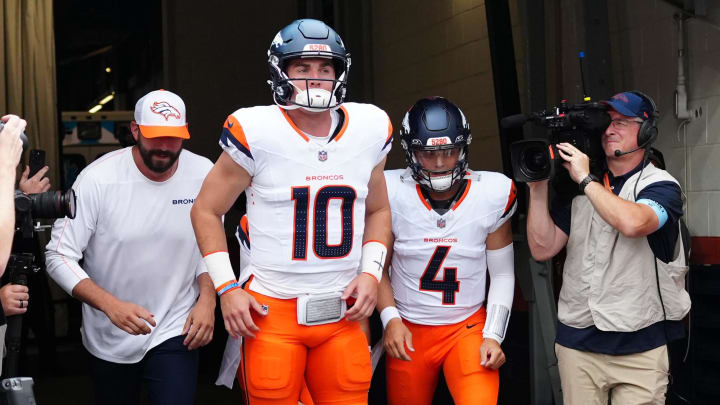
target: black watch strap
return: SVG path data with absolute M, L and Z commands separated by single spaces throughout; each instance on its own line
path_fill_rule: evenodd
M 584 193 L 584 190 L 589 183 L 594 181 L 599 182 L 599 180 L 596 176 L 592 174 L 588 174 L 579 184 L 579 189 L 581 193 Z

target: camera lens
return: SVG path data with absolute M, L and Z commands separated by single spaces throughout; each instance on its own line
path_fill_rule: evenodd
M 524 174 L 530 177 L 535 177 L 544 173 L 548 170 L 548 166 L 547 149 L 534 146 L 530 146 L 524 150 L 521 156 L 521 166 Z
M 35 218 L 60 218 L 64 217 L 75 218 L 75 191 L 71 189 L 66 192 L 54 191 L 28 195 L 32 200 L 32 216 Z

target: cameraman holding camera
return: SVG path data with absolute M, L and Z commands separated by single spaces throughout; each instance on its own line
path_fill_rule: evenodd
M 29 290 L 28 286 L 10 283 L 10 282 L 0 287 L 0 301 L 5 316 L 21 315 L 27 312 L 29 301 Z M 52 187 L 48 177 L 44 177 L 50 167 L 44 166 L 33 176 L 29 178 L 30 166 L 27 164 L 18 183 L 18 188 L 25 194 L 32 194 L 45 193 Z
M 5 115 L 1 119 L 4 126 L 0 132 L 0 277 L 5 271 L 12 247 L 15 225 L 15 218 L 14 195 L 16 175 L 16 168 L 22 155 L 23 145 L 20 137 L 26 125 L 26 121 L 14 115 Z M 0 327 L 0 349 L 4 346 L 7 325 L 3 315 Z M 2 363 L 2 355 L 5 350 L 0 350 L 0 370 Z
M 26 121 L 14 115 L 5 115 L 1 120 L 4 126 L 0 132 L 0 276 L 4 273 L 10 253 L 14 234 L 15 222 L 14 194 L 16 175 L 16 168 L 22 154 L 23 145 L 20 136 L 26 125 Z
M 555 345 L 565 404 L 585 403 L 606 404 L 610 396 L 613 404 L 664 404 L 669 372 L 668 342 L 684 336 L 684 328 L 680 321 L 690 310 L 690 297 L 683 287 L 687 269 L 677 220 L 683 215 L 680 185 L 670 174 L 648 163 L 647 152 L 657 136 L 657 110 L 651 98 L 641 92 L 629 91 L 615 95 L 605 102 L 611 122 L 601 137 L 606 166 L 601 180 L 590 172 L 590 161 L 587 155 L 568 143 L 559 143 L 557 148 L 571 179 L 579 184 L 580 194 L 570 200 L 561 196 L 553 198 L 552 209 L 548 209 L 548 180 L 529 183 L 530 203 L 527 224 L 528 240 L 532 255 L 537 260 L 549 260 L 566 246 L 567 254 L 563 271 L 563 282 L 558 304 L 558 325 Z

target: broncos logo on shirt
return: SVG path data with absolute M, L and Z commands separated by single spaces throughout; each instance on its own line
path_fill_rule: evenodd
M 152 112 L 163 116 L 166 121 L 171 117 L 179 119 L 181 118 L 180 112 L 174 107 L 168 103 L 164 101 L 160 102 L 155 102 L 150 108 Z

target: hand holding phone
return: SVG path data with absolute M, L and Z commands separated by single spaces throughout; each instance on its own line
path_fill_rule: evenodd
M 32 149 L 29 153 L 29 165 L 30 169 L 29 176 L 31 179 L 41 169 L 45 166 L 45 151 L 38 149 Z
M 19 183 L 20 190 L 27 194 L 32 194 L 47 192 L 51 187 L 49 179 L 45 175 L 49 169 L 45 164 L 45 151 L 43 150 L 34 149 L 30 151 L 29 162 L 21 176 Z

